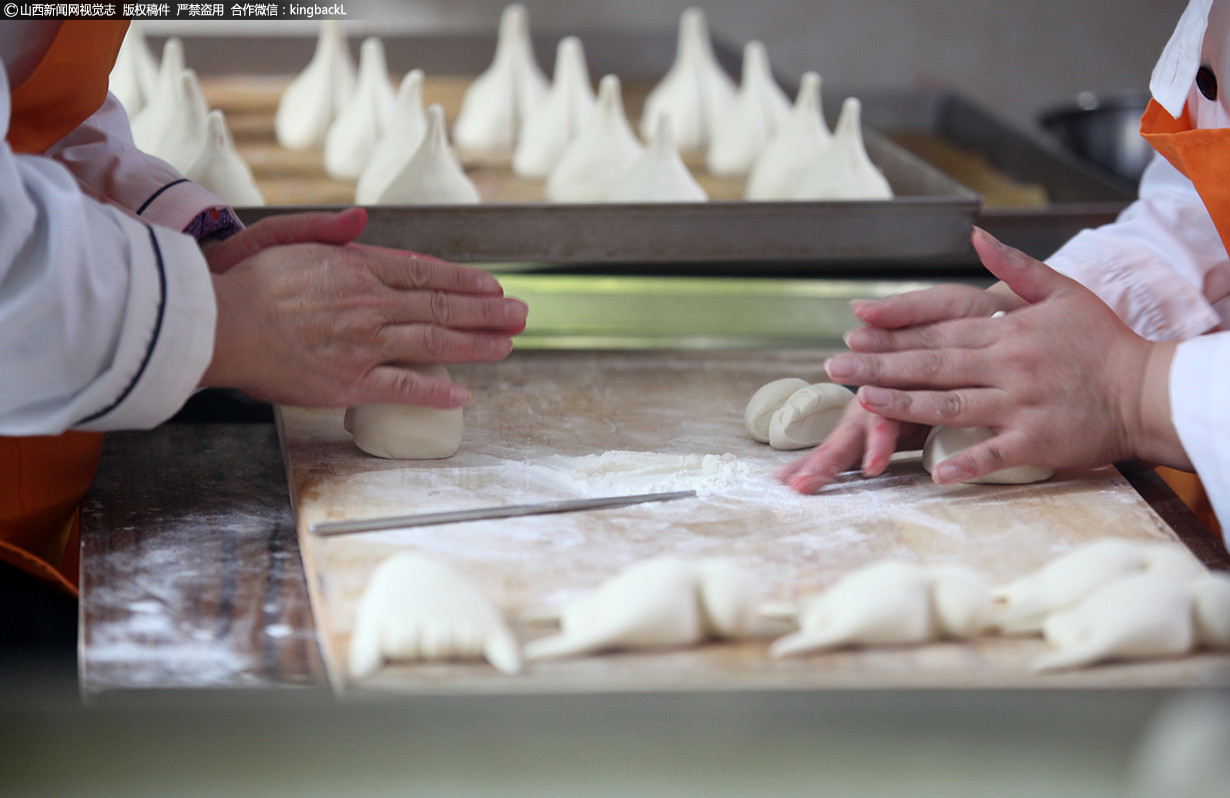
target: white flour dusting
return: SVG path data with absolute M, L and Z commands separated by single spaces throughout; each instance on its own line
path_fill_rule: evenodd
M 694 490 L 701 495 L 729 492 L 752 481 L 761 482 L 767 478 L 763 464 L 743 460 L 732 454 L 679 455 L 654 452 L 607 451 L 600 454 L 577 457 L 552 457 L 530 466 L 545 470 L 550 477 L 569 486 L 581 489 L 588 493 L 606 492 L 639 493 Z

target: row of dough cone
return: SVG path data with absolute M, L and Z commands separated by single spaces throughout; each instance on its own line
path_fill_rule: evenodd
M 1106 661 L 1182 656 L 1201 648 L 1230 649 L 1230 575 L 1210 572 L 1180 544 L 1143 543 L 1108 537 L 1062 555 L 1040 569 L 994 589 L 983 573 L 962 565 L 882 561 L 846 574 L 823 592 L 788 603 L 758 603 L 755 579 L 738 561 L 723 557 L 691 561 L 668 555 L 640 562 L 556 611 L 538 611 L 524 619 L 532 623 L 558 622 L 560 631 L 520 646 L 500 613 L 475 586 L 442 563 L 409 551 L 391 556 L 376 567 L 359 602 L 349 648 L 349 670 L 354 679 L 373 675 L 385 662 L 485 658 L 503 673 L 520 673 L 524 662 L 623 650 L 688 647 L 707 641 L 771 636 L 793 627 L 769 646 L 769 656 L 779 658 L 852 646 L 901 646 L 990 635 L 1042 635 L 1053 649 L 1031 661 L 1031 670 L 1042 672 L 1083 667 Z

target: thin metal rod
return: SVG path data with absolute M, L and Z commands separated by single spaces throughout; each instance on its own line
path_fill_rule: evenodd
M 313 535 L 324 536 L 368 532 L 419 526 L 435 525 L 487 519 L 560 513 L 626 506 L 640 503 L 672 501 L 697 496 L 695 490 L 582 499 L 532 504 L 501 506 L 401 516 L 317 523 L 308 528 Z

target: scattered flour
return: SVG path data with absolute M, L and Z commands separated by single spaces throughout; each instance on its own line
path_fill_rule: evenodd
M 594 455 L 550 458 L 531 467 L 546 469 L 552 478 L 595 495 L 599 492 L 631 493 L 694 490 L 701 495 L 728 492 L 752 481 L 760 482 L 767 478 L 764 466 L 759 463 L 742 460 L 732 454 L 678 455 L 653 452 L 609 451 Z

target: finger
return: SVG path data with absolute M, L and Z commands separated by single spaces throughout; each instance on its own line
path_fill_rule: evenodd
M 363 257 L 373 272 L 383 282 L 393 288 L 417 290 L 437 290 L 476 295 L 503 295 L 503 290 L 497 279 L 484 270 L 450 263 L 433 257 L 414 252 L 362 245 L 351 245 L 349 249 Z
M 862 470 L 866 476 L 875 476 L 881 474 L 887 467 L 897 447 L 901 426 L 899 420 L 875 416 L 870 416 L 866 442 L 866 450 L 863 455 Z
M 954 388 L 966 386 L 981 386 L 987 369 L 986 356 L 978 350 L 958 349 L 919 350 L 881 354 L 841 354 L 827 360 L 824 365 L 830 380 L 845 384 L 870 385 L 897 388 Z
M 863 353 L 876 353 L 953 348 L 980 348 L 990 345 L 1002 331 L 1002 327 L 989 326 L 990 317 L 953 320 L 896 330 L 888 330 L 871 327 L 858 328 L 848 331 L 843 337 L 848 347 L 853 351 Z
M 504 359 L 512 350 L 511 337 L 505 334 L 487 331 L 467 331 L 455 330 L 432 324 L 413 323 L 390 325 L 383 329 L 384 339 L 380 354 L 381 361 L 388 363 L 437 363 L 492 362 Z
M 1003 244 L 981 228 L 975 227 L 971 240 L 985 267 L 1006 284 L 1015 294 L 1031 304 L 1041 301 L 1072 281 L 1052 269 L 1044 263 L 1033 258 L 1018 250 Z
M 928 289 L 908 292 L 877 300 L 857 299 L 850 303 L 851 309 L 856 317 L 867 324 L 888 329 L 893 329 L 959 318 L 980 316 L 987 317 L 1000 308 L 1001 300 L 974 286 L 944 285 Z
M 1014 432 L 1003 432 L 988 440 L 965 449 L 937 465 L 932 471 L 932 480 L 939 484 L 952 484 L 976 479 L 999 470 L 1027 464 L 1024 456 L 1026 452 L 1025 439 L 1022 434 Z
M 519 299 L 494 296 L 478 296 L 437 291 L 393 292 L 394 305 L 384 314 L 389 323 L 432 323 L 452 329 L 500 331 L 515 334 L 525 329 L 528 312 L 526 304 Z
M 206 255 L 213 273 L 223 273 L 236 264 L 268 247 L 302 243 L 345 244 L 357 238 L 366 226 L 367 214 L 365 209 L 358 207 L 339 212 L 311 212 L 270 216 L 261 220 L 230 237 L 210 247 Z
M 858 462 L 863 450 L 863 429 L 861 423 L 839 425 L 820 446 L 804 457 L 778 469 L 774 476 L 796 492 L 810 494 L 835 481 L 838 474 L 848 469 Z
M 370 371 L 354 399 L 349 400 L 347 404 L 395 403 L 444 409 L 451 409 L 467 405 L 471 398 L 470 392 L 462 386 L 449 381 L 428 377 L 410 368 L 402 366 L 385 365 L 376 367 Z
M 930 426 L 942 425 L 966 427 L 971 426 L 995 426 L 1003 420 L 1003 393 L 996 389 L 979 388 L 944 391 L 900 391 L 871 386 L 861 387 L 856 396 L 861 406 L 867 411 L 888 418 Z

